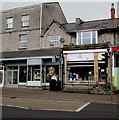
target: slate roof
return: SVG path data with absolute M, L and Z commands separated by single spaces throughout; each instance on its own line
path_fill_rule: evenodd
M 99 30 L 108 29 L 112 29 L 117 28 L 118 25 L 119 27 L 119 18 L 115 18 L 114 20 L 109 19 L 101 20 L 97 20 L 91 21 L 83 22 L 80 24 L 70 23 L 66 24 L 62 24 L 62 27 L 68 32 L 85 31 L 83 30 Z
M 5 58 L 17 58 L 26 57 L 30 57 L 45 56 L 57 56 L 61 54 L 62 53 L 62 49 L 60 48 L 47 48 L 49 49 L 44 48 L 46 49 L 32 50 L 21 51 L 17 51 L 3 52 L 2 55 L 3 60 Z

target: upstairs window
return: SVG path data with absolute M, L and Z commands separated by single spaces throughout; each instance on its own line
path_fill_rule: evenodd
M 27 48 L 27 41 L 28 37 L 27 34 L 21 34 L 23 35 L 19 35 L 19 48 Z
M 25 27 L 29 26 L 29 15 L 23 15 L 22 18 L 22 26 Z
M 97 31 L 89 31 L 85 32 L 78 32 L 77 35 L 77 45 L 80 45 L 85 44 L 83 45 L 88 44 L 97 44 L 98 40 L 97 42 Z
M 9 17 L 11 18 L 7 18 L 7 27 L 8 29 L 12 29 L 13 27 L 13 17 Z
M 49 36 L 49 43 L 50 47 L 59 47 L 60 45 L 60 35 L 52 35 L 54 36 Z

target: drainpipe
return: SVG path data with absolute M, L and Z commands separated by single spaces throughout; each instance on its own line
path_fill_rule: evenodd
M 41 33 L 42 27 L 42 2 L 40 5 L 40 49 L 42 46 L 41 35 L 42 31 Z

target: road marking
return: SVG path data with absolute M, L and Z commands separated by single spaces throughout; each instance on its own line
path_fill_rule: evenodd
M 46 111 L 44 110 L 49 111 L 58 111 L 71 112 L 75 112 L 73 110 L 69 110 L 57 109 L 31 109 L 34 111 L 38 111 L 39 110 Z
M 2 106 L 15 107 L 28 110 L 29 109 L 31 108 L 21 107 L 21 106 L 9 105 L 2 104 Z
M 79 112 L 84 109 L 84 108 L 90 104 L 92 103 L 90 102 L 89 102 L 85 104 L 81 107 L 76 110 L 75 111 L 75 112 Z

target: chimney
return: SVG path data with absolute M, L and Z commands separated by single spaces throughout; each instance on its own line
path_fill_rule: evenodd
M 114 20 L 115 18 L 115 12 L 114 3 L 112 3 L 111 8 L 110 12 L 111 10 L 111 19 Z
M 76 18 L 75 21 L 76 24 L 81 24 L 82 22 L 83 21 L 79 18 Z

